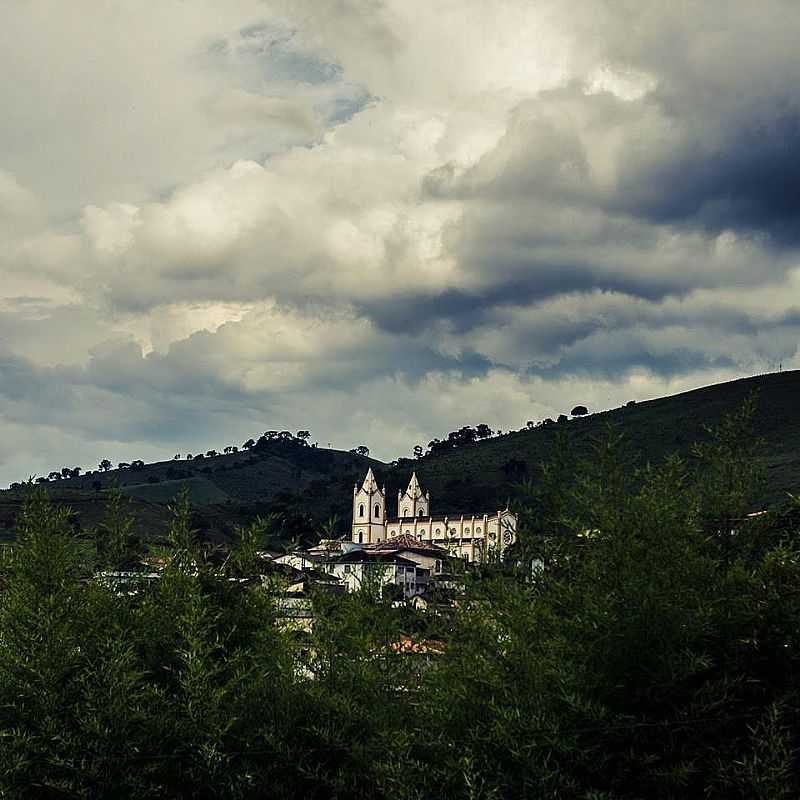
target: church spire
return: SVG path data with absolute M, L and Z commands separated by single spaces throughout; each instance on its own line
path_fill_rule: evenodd
M 367 473 L 362 486 L 363 490 L 370 494 L 378 489 L 377 482 L 374 475 L 371 466 Z
M 398 492 L 398 518 L 404 518 L 426 516 L 430 515 L 430 499 L 429 494 L 424 493 L 415 472 L 413 471 L 408 487 L 404 493 Z
M 408 497 L 416 499 L 422 496 L 422 491 L 418 480 L 415 471 L 412 474 L 406 493 Z

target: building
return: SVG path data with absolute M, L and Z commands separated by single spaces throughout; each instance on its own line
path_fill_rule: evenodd
M 430 578 L 430 570 L 423 568 L 413 560 L 399 555 L 395 552 L 379 552 L 369 549 L 355 549 L 343 554 L 327 565 L 326 569 L 342 581 L 348 591 L 356 591 L 373 581 L 382 594 L 387 585 L 395 585 L 402 591 L 403 597 L 408 598 L 426 591 Z
M 490 554 L 501 552 L 516 540 L 517 516 L 507 508 L 488 512 L 469 512 L 465 514 L 432 515 L 430 493 L 423 491 L 414 472 L 405 492 L 398 492 L 397 515 L 390 518 L 387 508 L 385 487 L 380 488 L 370 467 L 361 486 L 355 485 L 353 495 L 353 518 L 351 536 L 352 542 L 361 545 L 379 545 L 402 536 L 405 540 L 434 545 L 470 563 L 481 561 Z

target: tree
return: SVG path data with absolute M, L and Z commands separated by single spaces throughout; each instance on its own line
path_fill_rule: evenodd
M 215 457 L 219 455 L 217 451 L 213 449 L 212 449 L 208 451 L 207 450 L 206 457 L 212 458 Z
M 62 478 L 62 473 L 57 471 L 52 471 L 48 474 L 47 479 L 50 480 L 61 480 Z
M 243 443 L 242 447 L 246 450 L 252 449 L 255 445 L 255 440 L 251 438 L 247 440 L 247 441 Z
M 126 462 L 119 462 L 118 465 L 118 469 L 121 470 L 126 470 L 130 469 L 131 465 L 130 463 Z
M 588 414 L 588 410 L 585 406 L 579 405 L 574 407 L 570 413 L 573 417 L 576 416 L 584 416 Z
M 421 459 L 424 454 L 424 448 L 420 445 L 415 445 L 413 449 L 413 454 L 415 459 Z
M 307 444 L 311 436 L 310 431 L 306 430 L 299 430 L 297 433 L 296 438 L 302 442 L 303 444 Z
M 533 429 L 535 426 L 535 422 L 532 420 L 528 420 L 526 424 L 526 427 L 529 429 Z
M 493 434 L 492 430 L 486 423 L 482 423 L 477 425 L 475 429 L 476 433 L 476 437 L 479 439 L 485 439 L 490 438 Z
M 558 424 L 559 423 L 563 423 L 568 422 L 568 418 L 565 414 L 560 414 L 557 419 Z
M 355 448 L 353 452 L 354 452 L 358 455 L 366 457 L 369 456 L 370 451 L 368 447 L 364 445 L 362 445 Z
M 112 462 L 108 459 L 102 459 L 98 465 L 100 470 L 104 472 L 108 472 L 112 467 Z
M 63 467 L 61 470 L 61 474 L 64 479 L 71 477 L 72 471 L 72 469 L 68 467 Z
M 145 461 L 138 459 L 131 462 L 130 468 L 135 471 L 140 471 L 145 468 Z

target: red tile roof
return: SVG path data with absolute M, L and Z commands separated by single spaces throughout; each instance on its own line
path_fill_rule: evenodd
M 400 534 L 383 542 L 370 546 L 371 550 L 383 552 L 391 551 L 412 550 L 419 552 L 426 552 L 436 556 L 447 555 L 447 551 L 440 547 L 429 542 L 422 541 L 417 539 L 411 534 Z

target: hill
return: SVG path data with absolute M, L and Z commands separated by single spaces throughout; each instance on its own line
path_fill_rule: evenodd
M 508 433 L 415 460 L 405 459 L 386 464 L 356 453 L 313 447 L 296 437 L 264 438 L 246 451 L 145 464 L 134 462 L 132 467 L 49 482 L 56 500 L 68 502 L 76 511 L 76 525 L 89 528 L 102 514 L 107 489 L 116 483 L 131 497 L 141 536 L 158 538 L 169 516 L 166 506 L 182 486 L 186 486 L 195 510 L 194 525 L 210 538 L 224 539 L 257 514 L 278 514 L 280 537 L 312 539 L 331 515 L 338 515 L 340 534 L 349 528 L 353 484 L 372 466 L 381 482 L 386 484 L 390 510 L 397 490 L 406 486 L 411 470 L 415 468 L 425 489 L 431 491 L 433 513 L 455 513 L 465 509 L 492 511 L 515 495 L 516 485 L 522 478 L 535 478 L 541 463 L 548 460 L 562 431 L 578 449 L 585 449 L 609 424 L 622 433 L 643 461 L 657 461 L 672 451 L 687 453 L 692 443 L 704 437 L 704 426 L 716 424 L 724 414 L 736 409 L 753 391 L 758 395 L 758 411 L 754 434 L 763 438 L 770 483 L 762 500 L 766 504 L 785 498 L 786 491 L 800 491 L 800 370 L 741 379 L 582 417 Z M 13 536 L 15 514 L 21 500 L 20 491 L 0 491 L 0 535 Z
M 439 455 L 425 457 L 412 463 L 424 487 L 430 490 L 437 512 L 457 511 L 470 494 L 485 501 L 503 502 L 514 493 L 514 484 L 522 477 L 535 477 L 540 464 L 552 454 L 559 432 L 566 431 L 576 450 L 584 449 L 610 425 L 624 436 L 643 462 L 656 462 L 671 452 L 688 453 L 693 443 L 705 438 L 705 427 L 717 424 L 724 415 L 740 407 L 747 397 L 755 393 L 758 407 L 753 434 L 764 439 L 764 455 L 770 481 L 761 502 L 768 504 L 784 499 L 787 491 L 800 491 L 800 371 L 790 371 L 736 380 L 683 393 L 628 405 L 617 409 L 505 434 Z M 403 480 L 398 474 L 394 482 Z

